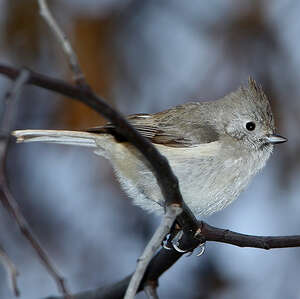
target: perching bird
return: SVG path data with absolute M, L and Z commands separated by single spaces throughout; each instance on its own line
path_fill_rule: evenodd
M 249 79 L 248 87 L 242 87 L 219 100 L 211 102 L 191 102 L 154 114 L 140 114 L 128 116 L 128 120 L 142 135 L 150 140 L 162 154 L 166 156 L 175 174 L 178 178 L 181 192 L 184 200 L 196 216 L 208 215 L 222 209 L 235 200 L 257 172 L 264 167 L 272 152 L 274 144 L 287 141 L 287 139 L 275 134 L 274 120 L 269 102 L 261 87 L 257 85 L 253 79 Z M 127 142 L 116 137 L 114 124 L 109 124 L 84 131 L 37 130 L 19 130 L 12 132 L 17 138 L 17 142 L 43 142 L 85 146 L 93 148 L 95 153 L 110 160 L 120 184 L 134 203 L 151 212 L 163 212 L 164 199 L 148 164 L 140 152 Z

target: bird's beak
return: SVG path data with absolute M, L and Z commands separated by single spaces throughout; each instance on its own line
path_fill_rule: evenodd
M 266 140 L 268 143 L 275 144 L 283 143 L 287 141 L 288 141 L 288 139 L 279 135 L 275 134 L 271 134 L 266 136 Z

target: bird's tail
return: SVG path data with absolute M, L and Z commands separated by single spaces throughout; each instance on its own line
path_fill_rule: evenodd
M 28 142 L 40 142 L 51 143 L 62 144 L 82 146 L 91 147 L 96 147 L 96 134 L 85 132 L 77 131 L 55 130 L 16 130 L 11 133 L 17 138 L 17 143 Z

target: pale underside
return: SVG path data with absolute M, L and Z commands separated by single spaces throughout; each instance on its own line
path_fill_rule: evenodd
M 262 153 L 258 154 L 244 153 L 239 156 L 220 153 L 229 149 L 224 149 L 219 141 L 215 141 L 207 144 L 200 144 L 192 147 L 184 148 L 174 148 L 162 145 L 155 145 L 160 152 L 167 157 L 173 171 L 178 178 L 180 188 L 183 198 L 186 203 L 197 216 L 209 215 L 224 208 L 237 198 L 240 193 L 247 185 L 256 172 L 264 166 L 269 156 Z M 99 148 L 94 152 L 109 159 L 112 163 L 117 177 L 122 187 L 133 200 L 135 204 L 150 212 L 162 213 L 164 204 L 163 198 L 159 187 L 150 169 L 141 154 L 128 143 L 116 143 L 111 135 L 102 135 L 95 140 Z M 234 150 L 232 147 L 229 151 Z
M 172 147 L 160 144 L 154 144 L 161 153 L 166 156 L 175 174 L 178 178 L 180 189 L 185 202 L 198 217 L 211 214 L 224 208 L 233 201 L 248 184 L 252 177 L 264 166 L 272 151 L 272 147 L 268 147 L 264 150 L 254 151 L 238 148 L 225 140 L 221 140 L 187 147 Z M 117 177 L 122 187 L 135 204 L 150 212 L 163 213 L 164 200 L 156 180 L 142 154 L 127 142 L 117 142 L 111 134 L 97 134 L 84 132 L 45 130 L 22 130 L 13 132 L 19 142 L 44 142 L 86 146 L 94 148 L 96 154 L 104 157 L 111 161 Z

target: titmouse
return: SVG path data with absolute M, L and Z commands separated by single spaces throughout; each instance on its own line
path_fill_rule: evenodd
M 181 192 L 184 200 L 197 217 L 210 214 L 222 209 L 235 200 L 257 172 L 262 169 L 272 153 L 274 144 L 288 141 L 283 137 L 275 134 L 275 128 L 273 116 L 269 102 L 261 87 L 250 77 L 247 87 L 242 87 L 221 99 L 210 102 L 190 102 L 155 114 L 140 114 L 128 116 L 128 121 L 145 137 L 149 139 L 168 160 L 175 174 L 178 178 Z M 116 135 L 113 124 L 109 123 L 101 127 L 97 127 L 84 131 L 36 130 L 18 130 L 13 132 L 19 142 L 43 142 L 85 146 L 93 148 L 95 153 L 106 158 L 111 162 L 121 186 L 132 199 L 134 203 L 149 211 L 163 213 L 164 199 L 147 162 L 140 153 L 130 144 Z

